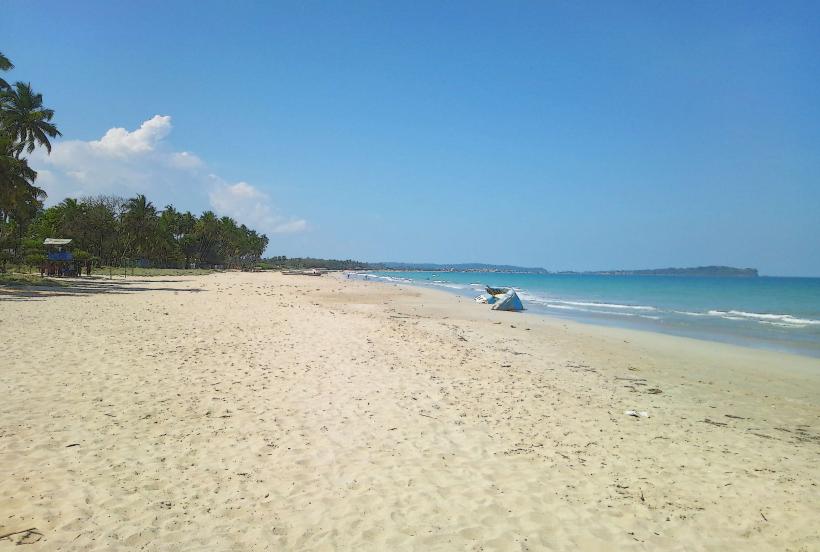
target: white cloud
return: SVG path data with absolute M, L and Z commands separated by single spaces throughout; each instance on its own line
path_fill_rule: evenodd
M 196 169 L 204 166 L 204 164 L 200 158 L 189 152 L 184 151 L 182 152 L 173 153 L 170 158 L 169 162 L 172 167 L 183 169 Z
M 242 200 L 263 198 L 263 194 L 255 188 L 246 182 L 241 181 L 234 184 L 225 186 L 224 189 L 226 196 Z M 214 174 L 211 178 L 216 178 Z
M 292 219 L 294 220 L 284 221 L 278 224 L 275 228 L 275 233 L 296 233 L 304 231 L 308 228 L 307 221 L 303 219 Z
M 89 142 L 90 146 L 94 149 L 110 155 L 125 156 L 136 153 L 146 153 L 154 150 L 157 144 L 169 134 L 172 128 L 170 116 L 157 115 L 142 123 L 139 129 L 130 132 L 123 128 L 110 128 L 100 140 Z
M 308 227 L 306 220 L 281 215 L 266 192 L 246 182 L 229 183 L 220 177 L 206 172 L 207 164 L 193 153 L 186 151 L 173 151 L 165 139 L 172 130 L 171 116 L 156 115 L 141 124 L 136 130 L 130 131 L 123 128 L 111 128 L 98 140 L 85 141 L 75 140 L 56 142 L 49 156 L 40 147 L 30 158 L 31 164 L 39 172 L 38 183 L 48 194 L 48 204 L 55 204 L 67 197 L 81 197 L 87 195 L 108 194 L 126 196 L 143 193 L 159 207 L 172 203 L 180 210 L 200 211 L 211 208 L 219 215 L 228 215 L 252 228 L 267 234 L 302 232 Z
M 307 222 L 302 219 L 284 217 L 275 212 L 266 194 L 246 182 L 241 181 L 233 184 L 224 183 L 217 177 L 210 175 L 215 182 L 209 195 L 211 204 L 216 211 L 226 214 L 251 227 L 260 228 L 269 233 L 292 233 L 307 230 Z

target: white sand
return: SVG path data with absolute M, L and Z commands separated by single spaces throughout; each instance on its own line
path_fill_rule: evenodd
M 0 534 L 35 528 L 0 540 L 0 552 L 28 542 L 27 550 L 785 550 L 820 551 L 820 360 L 654 334 L 581 325 L 522 314 L 500 313 L 440 292 L 334 279 L 231 273 L 197 277 L 95 281 L 80 288 L 29 294 L 18 288 L 0 289 Z M 650 412 L 644 420 L 623 415 L 629 408 Z

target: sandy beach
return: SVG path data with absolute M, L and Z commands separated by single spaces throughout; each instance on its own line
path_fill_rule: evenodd
M 584 325 L 535 315 L 503 313 L 439 291 L 327 277 L 284 276 L 271 273 L 223 273 L 201 276 L 85 280 L 65 288 L 35 291 L 17 287 L 0 288 L 0 536 L 0 552 L 26 544 L 25 550 L 500 550 L 735 550 L 810 551 L 820 549 L 820 365 L 818 359 L 643 332 Z M 646 411 L 648 418 L 627 416 L 626 410 Z

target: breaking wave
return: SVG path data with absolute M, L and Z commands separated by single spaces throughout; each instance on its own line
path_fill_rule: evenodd
M 514 289 L 525 303 L 541 309 L 545 312 L 563 313 L 567 315 L 613 317 L 635 320 L 640 319 L 659 321 L 663 324 L 683 324 L 687 318 L 693 319 L 691 324 L 684 324 L 688 328 L 704 325 L 700 322 L 695 323 L 694 319 L 711 320 L 724 320 L 728 323 L 737 323 L 738 330 L 744 325 L 761 325 L 789 330 L 799 330 L 805 328 L 818 328 L 820 321 L 814 317 L 803 317 L 787 314 L 763 313 L 732 309 L 677 310 L 671 307 L 601 301 L 579 298 L 565 298 L 555 297 L 551 292 L 533 291 L 521 287 L 506 285 L 499 286 L 494 283 L 494 287 L 506 287 Z M 396 283 L 408 283 L 449 289 L 461 294 L 468 294 L 484 291 L 485 284 L 476 281 L 460 283 L 439 279 L 418 279 L 400 276 L 369 273 L 365 275 L 370 279 Z
M 797 326 L 820 325 L 820 320 L 798 318 L 787 314 L 776 314 L 747 312 L 734 310 L 725 311 L 715 310 L 710 310 L 707 314 L 713 316 L 718 316 L 725 319 L 736 320 L 747 320 L 776 325 L 793 326 Z

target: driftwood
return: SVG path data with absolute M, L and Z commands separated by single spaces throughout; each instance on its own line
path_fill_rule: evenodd
M 9 538 L 15 535 L 22 534 L 24 539 L 30 535 L 36 535 L 38 538 L 38 542 L 44 535 L 35 528 L 30 528 L 28 529 L 15 531 L 7 533 L 0 535 L 0 540 L 4 539 Z

